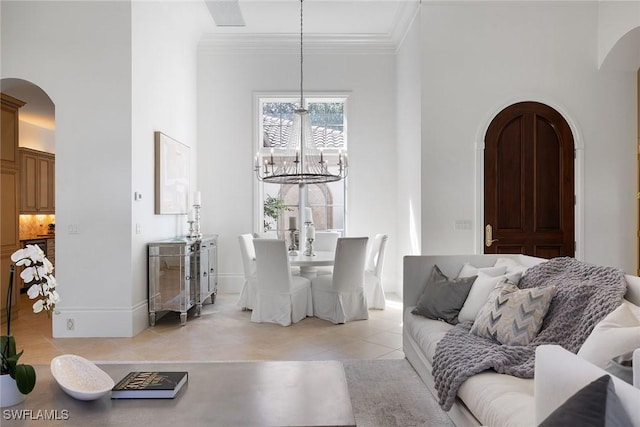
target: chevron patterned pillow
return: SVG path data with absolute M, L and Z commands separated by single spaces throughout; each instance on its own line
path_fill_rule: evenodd
M 556 286 L 541 288 L 519 289 L 516 285 L 504 282 L 497 285 L 478 314 L 471 328 L 471 333 L 483 337 L 493 339 L 505 345 L 527 345 L 538 333 L 551 302 L 556 293 Z

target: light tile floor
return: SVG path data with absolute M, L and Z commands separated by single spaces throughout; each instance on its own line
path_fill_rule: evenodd
M 369 310 L 370 319 L 338 325 L 312 317 L 288 327 L 265 323 L 259 324 L 250 322 L 250 311 L 243 311 L 236 305 L 238 294 L 220 294 L 214 305 L 204 305 L 201 317 L 196 317 L 190 312 L 186 326 L 181 326 L 178 314 L 170 312 L 158 320 L 154 327 L 149 327 L 133 338 L 52 338 L 51 321 L 44 313 L 34 314 L 30 311 L 31 304 L 25 295 L 21 296 L 20 317 L 12 321 L 12 333 L 16 339 L 18 350 L 25 349 L 20 362 L 31 364 L 47 364 L 57 355 L 70 353 L 79 355 L 94 361 L 212 361 L 235 360 L 331 360 L 403 358 L 402 345 L 402 303 L 396 294 L 387 295 L 387 308 L 383 310 Z

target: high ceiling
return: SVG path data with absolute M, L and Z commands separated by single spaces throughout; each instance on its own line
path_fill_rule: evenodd
M 403 24 L 403 16 L 408 9 L 415 10 L 420 0 L 305 0 L 303 4 L 304 16 L 304 34 L 355 34 L 388 35 L 397 31 L 397 26 Z M 283 34 L 300 33 L 300 0 L 205 0 L 216 23 L 215 33 L 264 34 Z M 235 21 L 246 25 L 238 27 L 224 25 Z
M 304 33 L 306 40 L 325 37 L 343 38 L 350 37 L 364 37 L 388 40 L 390 44 L 396 43 L 404 33 L 405 29 L 419 4 L 420 0 L 303 0 Z M 212 16 L 211 32 L 206 37 L 223 37 L 227 39 L 236 37 L 287 36 L 294 36 L 300 33 L 300 0 L 204 0 Z M 3 79 L 0 90 L 19 99 L 27 101 L 27 105 L 21 108 L 21 119 L 43 127 L 53 129 L 54 105 L 46 94 L 37 87 L 19 79 Z

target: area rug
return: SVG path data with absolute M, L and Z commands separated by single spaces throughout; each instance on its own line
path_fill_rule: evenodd
M 390 427 L 394 426 L 403 427 L 417 426 L 440 427 L 454 427 L 453 423 L 437 402 L 406 359 L 392 359 L 388 360 L 345 360 L 343 363 L 356 422 L 358 427 Z

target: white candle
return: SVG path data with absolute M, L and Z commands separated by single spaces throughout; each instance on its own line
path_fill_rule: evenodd
M 306 231 L 306 238 L 309 239 L 315 239 L 315 228 L 313 225 L 309 225 Z
M 296 217 L 292 216 L 290 217 L 289 218 L 289 229 L 291 230 L 295 230 L 296 228 Z
M 200 191 L 196 191 L 195 193 L 194 200 L 194 205 L 202 206 L 201 205 L 201 193 Z
M 312 210 L 310 207 L 306 207 L 305 210 L 305 222 L 309 222 L 313 223 L 313 219 Z
M 194 221 L 195 219 L 195 211 L 192 209 L 190 209 L 188 213 L 188 221 Z

